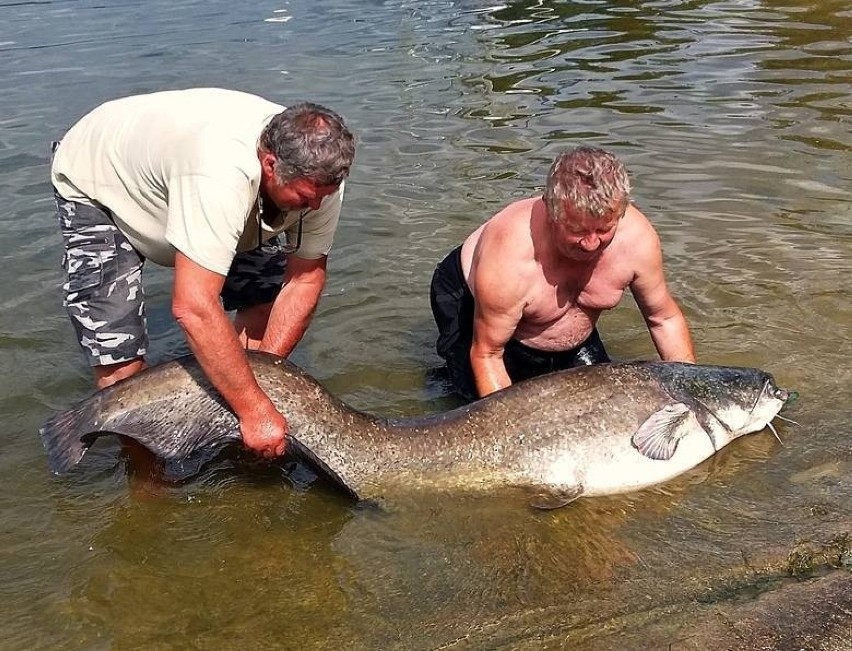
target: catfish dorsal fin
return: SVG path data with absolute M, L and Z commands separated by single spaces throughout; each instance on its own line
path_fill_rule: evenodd
M 655 460 L 667 460 L 672 458 L 680 441 L 690 430 L 690 425 L 700 427 L 688 405 L 679 402 L 668 404 L 651 414 L 640 426 L 634 434 L 631 440 L 634 446 L 642 455 Z

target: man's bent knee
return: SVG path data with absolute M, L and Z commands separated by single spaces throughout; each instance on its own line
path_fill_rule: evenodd
M 145 369 L 146 364 L 143 358 L 137 358 L 129 361 L 112 364 L 92 367 L 95 377 L 95 382 L 98 389 L 104 389 Z

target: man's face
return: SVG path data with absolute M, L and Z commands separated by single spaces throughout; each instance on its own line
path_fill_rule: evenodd
M 262 189 L 266 195 L 280 211 L 289 211 L 309 209 L 317 210 L 325 197 L 333 193 L 339 188 L 339 184 L 331 185 L 320 185 L 311 179 L 303 177 L 297 178 L 287 182 L 282 182 L 278 177 L 275 170 L 278 161 L 271 152 L 259 151 L 259 157 L 262 173 Z
M 266 185 L 266 194 L 280 210 L 287 211 L 308 209 L 317 210 L 325 197 L 334 193 L 340 185 L 320 185 L 311 179 L 303 178 L 298 178 L 285 183 L 277 179 L 271 179 Z
M 569 208 L 566 212 L 563 220 L 553 223 L 557 249 L 564 256 L 573 260 L 584 262 L 592 261 L 599 257 L 612 241 L 615 235 L 618 224 L 623 214 L 616 209 L 609 214 L 599 218 L 591 217 L 585 214 L 573 211 Z

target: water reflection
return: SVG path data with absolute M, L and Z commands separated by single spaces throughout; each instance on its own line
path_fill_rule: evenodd
M 158 496 L 115 504 L 103 513 L 94 531 L 87 538 L 87 547 L 61 580 L 68 597 L 53 614 L 76 625 L 81 639 L 100 639 L 117 648 L 148 647 L 180 643 L 231 645 L 249 639 L 258 644 L 275 646 L 278 639 L 312 638 L 318 626 L 332 636 L 342 623 L 339 613 L 346 607 L 336 577 L 338 563 L 329 550 L 335 535 L 353 515 L 349 507 L 321 491 L 294 490 L 273 477 L 273 470 L 250 475 L 219 470 L 191 486 L 176 487 Z M 258 620 L 264 622 L 263 631 L 258 630 Z

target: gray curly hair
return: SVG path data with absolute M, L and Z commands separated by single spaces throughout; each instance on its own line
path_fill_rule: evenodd
M 261 149 L 276 155 L 276 174 L 281 181 L 286 183 L 298 178 L 308 178 L 320 185 L 337 185 L 348 176 L 354 158 L 355 138 L 346 126 L 342 117 L 333 111 L 318 104 L 304 102 L 289 107 L 273 117 L 261 134 L 259 142 Z
M 613 154 L 601 149 L 590 147 L 580 147 L 575 149 L 559 154 L 552 165 L 548 175 L 544 196 L 545 203 L 550 217 L 553 221 L 559 222 L 565 219 L 566 206 L 570 206 L 573 210 L 596 219 L 605 218 L 615 212 L 621 216 L 629 204 L 630 184 L 625 165 Z

